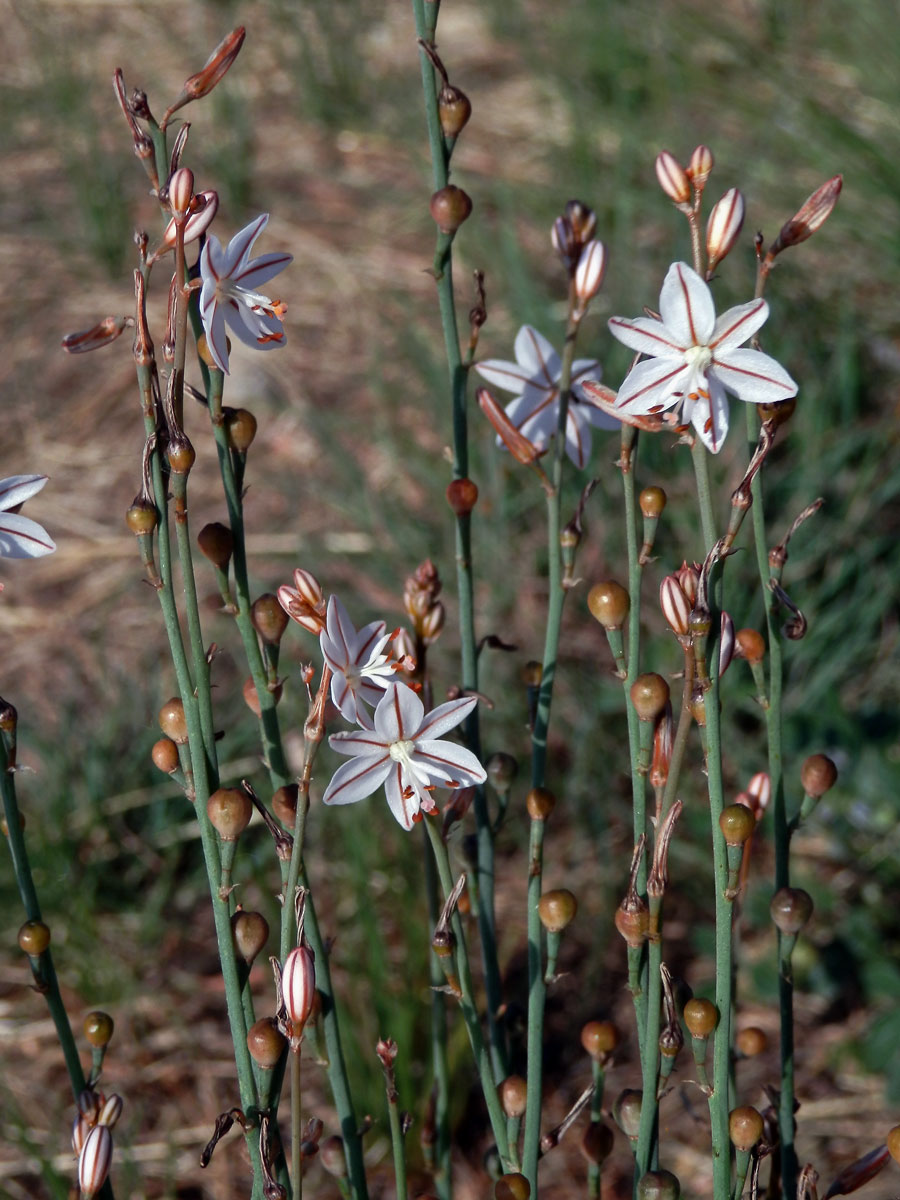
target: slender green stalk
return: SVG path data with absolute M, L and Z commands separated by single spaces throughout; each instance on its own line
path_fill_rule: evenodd
M 301 1200 L 302 1194 L 301 1131 L 301 1057 L 299 1049 L 290 1052 L 291 1066 L 291 1180 L 294 1200 Z
M 636 1179 L 640 1179 L 651 1167 L 657 1139 L 658 1121 L 657 1087 L 659 1072 L 659 1045 L 662 993 L 660 966 L 662 959 L 662 938 L 658 936 L 648 944 L 648 974 L 646 990 L 646 1025 L 641 1057 L 643 1096 L 637 1146 L 635 1151 L 636 1165 Z
M 447 1050 L 447 1006 L 445 994 L 441 990 L 444 983 L 444 975 L 436 955 L 432 950 L 429 954 L 429 969 L 431 988 L 431 1023 L 430 1027 L 432 1066 L 435 1086 L 435 1141 L 433 1151 L 433 1179 L 440 1200 L 451 1200 L 449 1104 L 450 1081 Z M 441 907 L 438 892 L 439 885 L 434 857 L 427 844 L 427 832 L 423 830 L 425 884 L 429 916 L 429 927 L 433 930 L 438 923 Z
M 390 1090 L 388 1096 L 388 1112 L 395 1180 L 395 1191 L 397 1200 L 407 1200 L 408 1192 L 405 1148 L 396 1091 Z

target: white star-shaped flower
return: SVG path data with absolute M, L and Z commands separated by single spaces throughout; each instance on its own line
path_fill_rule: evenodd
M 627 346 L 649 357 L 633 367 L 619 390 L 616 404 L 634 414 L 654 414 L 680 404 L 683 423 L 691 422 L 705 445 L 713 454 L 719 451 L 727 433 L 729 411 L 726 390 L 747 402 L 761 404 L 785 400 L 796 395 L 799 386 L 776 360 L 757 350 L 740 348 L 766 321 L 769 307 L 762 298 L 731 308 L 717 319 L 710 287 L 684 262 L 671 265 L 662 287 L 659 304 L 660 320 L 644 317 L 631 320 L 615 316 L 608 321 L 612 334 Z
M 481 376 L 503 390 L 518 394 L 506 408 L 506 414 L 519 431 L 541 450 L 546 449 L 557 430 L 559 414 L 559 380 L 561 372 L 560 358 L 548 340 L 533 327 L 525 325 L 518 332 L 514 347 L 516 362 L 489 359 L 474 365 Z M 596 360 L 578 359 L 573 362 L 566 428 L 566 450 L 569 457 L 580 470 L 587 464 L 591 447 L 591 425 L 603 429 L 618 428 L 620 423 L 595 406 L 589 398 L 579 393 L 576 386 L 582 379 L 600 380 L 601 366 Z
M 0 481 L 0 557 L 19 558 L 38 558 L 53 552 L 57 547 L 43 527 L 36 522 L 13 511 L 43 488 L 48 478 L 42 475 L 16 475 Z
M 446 702 L 426 714 L 420 698 L 406 685 L 391 682 L 374 712 L 374 727 L 330 735 L 329 743 L 336 751 L 353 759 L 337 769 L 323 796 L 324 804 L 350 804 L 369 796 L 383 783 L 391 812 L 404 829 L 410 830 L 419 811 L 432 812 L 436 806 L 430 792 L 435 785 L 452 789 L 485 782 L 486 773 L 476 756 L 464 747 L 442 739 L 442 735 L 460 723 L 471 711 L 477 702 L 475 697 Z
M 292 261 L 290 254 L 272 253 L 250 260 L 250 252 L 256 239 L 268 222 L 268 214 L 263 214 L 236 234 L 224 251 L 216 235 L 209 234 L 199 260 L 202 283 L 199 308 L 210 354 L 220 369 L 227 374 L 229 362 L 225 323 L 240 340 L 257 349 L 270 349 L 286 342 L 282 319 L 287 306 L 256 291 Z
M 382 652 L 394 634 L 386 634 L 384 621 L 372 622 L 357 632 L 342 602 L 333 594 L 328 601 L 325 629 L 320 633 L 320 648 L 332 673 L 331 690 L 332 700 L 344 718 L 351 722 L 369 723 L 361 701 L 374 707 L 381 700 L 384 691 L 395 672 L 389 656 Z

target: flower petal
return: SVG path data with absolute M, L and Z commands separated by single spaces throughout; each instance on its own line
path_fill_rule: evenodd
M 419 811 L 421 806 L 419 796 L 415 789 L 411 789 L 406 786 L 402 769 L 400 763 L 393 763 L 394 769 L 388 773 L 385 783 L 385 794 L 390 809 L 394 817 L 403 828 L 408 831 L 412 829 L 414 824 L 413 818 Z
M 566 416 L 566 451 L 570 459 L 578 469 L 584 469 L 590 455 L 591 445 L 590 425 L 583 417 L 576 401 L 571 396 Z
M 711 370 L 724 386 L 742 400 L 752 403 L 771 403 L 793 397 L 797 394 L 798 385 L 778 362 L 764 353 L 747 348 L 729 350 L 722 355 L 716 354 Z
M 245 266 L 254 242 L 265 227 L 269 218 L 269 214 L 262 214 L 236 234 L 229 243 L 223 257 L 224 269 L 221 273 L 230 276 L 239 271 Z
M 700 439 L 711 453 L 717 454 L 721 449 L 728 431 L 729 423 L 729 405 L 724 389 L 717 380 L 709 377 L 709 401 L 701 398 L 694 403 L 691 415 L 691 421 Z
M 48 479 L 46 475 L 31 474 L 27 475 L 16 475 L 0 480 L 0 510 L 7 510 L 17 507 L 36 494 L 44 487 Z
M 632 319 L 614 317 L 609 319 L 608 326 L 613 336 L 628 347 L 643 354 L 654 357 L 683 359 L 684 347 L 660 321 L 645 317 Z
M 343 805 L 353 803 L 370 795 L 383 783 L 390 773 L 393 763 L 386 751 L 382 758 L 368 757 L 344 763 L 339 766 L 324 793 L 322 799 L 325 804 Z
M 384 743 L 389 744 L 402 740 L 414 740 L 418 733 L 424 713 L 424 705 L 414 691 L 404 684 L 389 684 L 375 711 L 374 718 L 375 729 Z
M 229 374 L 229 359 L 224 310 L 220 305 L 213 303 L 209 311 L 212 314 L 202 318 L 207 340 L 207 347 L 216 364 L 225 374 Z
M 746 304 L 734 307 L 721 314 L 716 321 L 712 337 L 709 344 L 717 356 L 730 348 L 740 346 L 749 339 L 766 321 L 769 311 L 767 302 L 760 298 Z
M 243 289 L 251 291 L 257 291 L 261 285 L 265 283 L 279 273 L 293 261 L 293 255 L 275 252 L 257 257 L 232 275 L 232 279 Z
M 521 393 L 531 378 L 528 369 L 509 361 L 494 359 L 474 363 L 477 372 L 487 381 L 500 389 L 513 393 Z
M 375 757 L 387 752 L 387 742 L 373 729 L 365 728 L 331 734 L 329 738 L 329 745 L 338 753 L 349 756 L 364 756 Z
M 560 359 L 549 340 L 532 326 L 525 325 L 520 328 L 515 341 L 514 349 L 517 362 L 529 372 L 529 377 L 538 384 L 554 385 L 558 378 L 561 370 Z
M 477 697 L 471 696 L 447 702 L 431 710 L 420 723 L 415 734 L 417 745 L 420 739 L 437 739 L 456 726 L 471 712 L 477 703 Z
M 6 513 L 0 516 L 0 557 L 17 558 L 38 558 L 51 553 L 56 549 L 56 545 L 41 525 L 30 519 L 17 514 Z
M 684 262 L 671 264 L 660 293 L 660 315 L 668 333 L 684 347 L 699 345 L 708 345 L 715 326 L 715 308 L 710 289 L 697 273 Z
M 676 362 L 669 358 L 656 358 L 640 362 L 629 373 L 618 392 L 616 402 L 616 408 L 628 408 L 630 413 L 648 413 L 671 407 L 676 403 L 690 374 L 690 367 L 681 361 Z
M 416 748 L 411 757 L 413 763 L 427 771 L 429 778 L 446 784 L 457 782 L 461 785 L 470 785 L 482 783 L 487 779 L 486 773 L 476 755 L 461 745 L 445 740 L 417 739 Z

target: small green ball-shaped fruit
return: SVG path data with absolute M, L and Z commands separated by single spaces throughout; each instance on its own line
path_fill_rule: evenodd
M 575 917 L 577 910 L 577 900 L 573 893 L 566 889 L 554 889 L 546 892 L 542 895 L 538 905 L 538 912 L 542 925 L 550 932 L 561 932 Z
M 261 913 L 251 911 L 237 910 L 231 918 L 232 934 L 236 949 L 249 967 L 265 946 L 269 935 L 269 924 Z
M 233 552 L 234 540 L 231 528 L 219 522 L 212 522 L 202 527 L 197 536 L 197 542 L 202 554 L 217 567 L 224 571 L 227 567 Z
M 707 1038 L 715 1029 L 718 1023 L 719 1015 L 716 1005 L 707 999 L 694 997 L 686 1002 L 684 1006 L 684 1022 L 693 1038 Z
M 251 411 L 241 408 L 223 408 L 223 414 L 228 444 L 231 449 L 239 453 L 246 453 L 254 440 L 257 432 L 257 420 Z
M 663 677 L 655 673 L 646 673 L 637 677 L 630 689 L 630 695 L 633 706 L 640 720 L 649 722 L 654 721 L 663 713 L 669 700 L 670 692 L 669 685 Z
M 586 1052 L 595 1060 L 600 1061 L 604 1059 L 614 1051 L 619 1043 L 618 1031 L 613 1023 L 607 1020 L 593 1020 L 585 1024 L 581 1031 L 581 1043 Z
M 526 798 L 526 806 L 530 819 L 534 821 L 544 821 L 550 816 L 554 809 L 557 801 L 556 795 L 548 789 L 539 787 L 530 790 Z
M 886 1139 L 886 1144 L 890 1154 L 896 1162 L 900 1163 L 900 1124 L 892 1128 L 888 1133 Z
M 179 768 L 178 750 L 174 742 L 169 737 L 163 737 L 156 742 L 152 748 L 151 753 L 152 760 L 155 766 L 165 773 L 170 774 Z
M 589 609 L 594 618 L 608 631 L 622 628 L 630 610 L 630 601 L 628 591 L 615 581 L 609 580 L 594 585 L 589 591 L 587 600 Z
M 592 1121 L 586 1129 L 581 1142 L 581 1151 L 584 1156 L 591 1164 L 600 1165 L 606 1160 L 612 1151 L 614 1143 L 614 1134 L 609 1125 L 602 1121 Z
M 32 957 L 40 956 L 48 947 L 51 939 L 50 929 L 44 922 L 33 920 L 24 923 L 21 927 L 18 934 L 18 943 L 23 952 Z
M 261 1018 L 251 1027 L 247 1035 L 247 1043 L 250 1054 L 262 1069 L 269 1070 L 275 1067 L 287 1045 L 287 1041 L 278 1029 L 274 1018 Z
M 253 806 L 250 798 L 242 788 L 219 788 L 207 800 L 207 814 L 212 825 L 216 829 L 223 841 L 235 841 L 247 826 L 252 816 Z
M 276 646 L 280 641 L 289 622 L 289 617 L 274 593 L 264 593 L 255 600 L 251 608 L 251 620 L 257 632 L 266 643 Z
M 642 515 L 646 518 L 658 518 L 664 510 L 667 500 L 666 492 L 661 487 L 651 486 L 642 490 L 639 496 L 639 504 Z
M 770 906 L 770 913 L 773 921 L 783 934 L 792 935 L 799 933 L 811 917 L 813 909 L 813 901 L 807 892 L 802 889 L 786 887 L 778 890 L 773 897 Z
M 639 1181 L 636 1190 L 636 1200 L 678 1200 L 680 1193 L 680 1183 L 676 1176 L 670 1172 L 665 1170 L 648 1171 Z
M 768 1037 L 762 1029 L 756 1026 L 749 1026 L 739 1031 L 736 1036 L 736 1046 L 740 1053 L 747 1057 L 752 1057 L 761 1053 L 768 1048 Z
M 801 770 L 801 778 L 804 791 L 810 796 L 818 799 L 834 786 L 838 775 L 837 769 L 833 761 L 824 754 L 813 754 L 806 759 Z
M 719 819 L 720 828 L 727 845 L 734 846 L 739 846 L 744 844 L 754 832 L 756 825 L 756 819 L 750 808 L 740 803 L 736 803 L 727 806 L 723 809 Z
M 526 1080 L 518 1075 L 510 1075 L 502 1081 L 498 1087 L 498 1094 L 501 1106 L 505 1115 L 510 1118 L 520 1117 L 525 1113 L 527 1097 L 527 1087 Z
M 114 1030 L 114 1021 L 110 1015 L 100 1010 L 93 1010 L 86 1015 L 83 1022 L 83 1030 L 85 1038 L 91 1046 L 98 1049 L 106 1047 L 111 1040 Z
M 516 1172 L 511 1172 L 503 1175 L 496 1181 L 494 1189 L 495 1200 L 529 1200 L 531 1193 L 530 1184 L 525 1176 Z
M 763 1118 L 756 1108 L 748 1105 L 734 1108 L 729 1115 L 729 1132 L 730 1140 L 737 1149 L 743 1151 L 749 1151 L 756 1145 L 763 1133 Z
M 185 744 L 188 740 L 187 726 L 183 703 L 179 697 L 171 697 L 159 710 L 158 719 L 161 731 L 177 744 Z
M 625 1089 L 620 1093 L 613 1106 L 613 1116 L 622 1131 L 630 1138 L 634 1139 L 638 1137 L 639 1131 L 643 1094 L 641 1090 Z

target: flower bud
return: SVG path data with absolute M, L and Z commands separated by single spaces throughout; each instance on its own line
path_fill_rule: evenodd
M 111 1040 L 114 1030 L 114 1022 L 110 1015 L 100 1010 L 95 1010 L 86 1015 L 83 1022 L 83 1030 L 85 1038 L 91 1046 L 98 1049 L 106 1047 Z
M 255 600 L 251 608 L 251 621 L 256 631 L 265 642 L 271 645 L 279 644 L 289 621 L 288 615 L 280 604 L 277 595 L 270 593 L 264 593 Z
M 783 934 L 792 935 L 799 933 L 811 917 L 813 910 L 813 900 L 805 890 L 788 887 L 783 887 L 776 892 L 770 904 L 770 913 L 773 921 Z
M 660 675 L 653 673 L 639 675 L 630 688 L 631 701 L 640 721 L 654 721 L 662 714 L 669 700 L 670 691 L 668 683 Z
M 91 1200 L 101 1189 L 106 1179 L 110 1166 L 113 1146 L 111 1131 L 107 1126 L 97 1124 L 89 1131 L 79 1154 L 78 1169 L 78 1178 L 83 1200 Z
M 96 1092 L 92 1085 L 87 1085 L 79 1094 L 76 1099 L 76 1103 L 79 1113 L 84 1116 L 91 1127 L 95 1124 L 101 1108 L 105 1100 L 104 1094 Z
M 92 1123 L 83 1114 L 79 1112 L 74 1119 L 72 1130 L 72 1146 L 74 1155 L 78 1158 L 88 1134 L 92 1127 Z
M 765 1051 L 768 1046 L 768 1037 L 760 1027 L 750 1026 L 739 1031 L 736 1036 L 736 1046 L 740 1053 L 747 1057 L 753 1057 Z
M 541 455 L 541 451 L 518 429 L 492 394 L 487 388 L 477 388 L 476 398 L 481 409 L 493 427 L 501 441 L 519 463 L 528 466 L 533 465 Z
M 701 144 L 693 150 L 686 172 L 696 187 L 702 187 L 708 178 L 714 166 L 714 158 L 711 150 L 706 146 Z
M 711 210 L 707 226 L 706 241 L 709 273 L 713 271 L 735 245 L 743 224 L 745 213 L 745 202 L 741 193 L 736 187 L 728 190 Z
M 200 71 L 190 76 L 183 85 L 183 92 L 190 100 L 200 98 L 208 94 L 224 76 L 235 60 L 243 44 L 245 36 L 245 27 L 239 26 L 225 36 L 212 53 Z
M 187 219 L 183 224 L 183 238 L 185 246 L 197 240 L 206 232 L 216 215 L 219 201 L 217 192 L 209 190 L 193 195 Z M 177 223 L 174 216 L 169 222 L 158 244 L 148 256 L 148 262 L 152 264 L 164 255 L 174 249 L 177 238 Z
M 62 340 L 62 348 L 70 354 L 85 353 L 104 347 L 117 339 L 124 330 L 131 322 L 128 317 L 108 316 L 90 329 L 86 331 L 66 335 Z
M 575 917 L 577 910 L 577 900 L 573 893 L 566 889 L 558 889 L 545 892 L 538 903 L 538 912 L 542 925 L 551 933 L 561 932 Z
M 231 449 L 241 454 L 245 454 L 254 440 L 257 432 L 257 421 L 254 415 L 248 410 L 241 408 L 224 408 L 223 413 L 228 444 Z
M 426 645 L 432 644 L 438 637 L 442 631 L 445 621 L 445 610 L 442 602 L 437 600 L 429 609 L 420 622 L 420 633 Z
M 679 1200 L 680 1192 L 680 1184 L 678 1178 L 667 1170 L 647 1171 L 637 1183 L 635 1195 L 636 1200 Z
M 580 1038 L 582 1046 L 592 1059 L 599 1062 L 605 1061 L 615 1049 L 619 1042 L 618 1032 L 614 1024 L 610 1021 L 595 1020 L 587 1023 L 582 1028 Z
M 720 677 L 725 673 L 735 654 L 736 638 L 733 620 L 727 612 L 722 611 L 720 625 L 720 639 L 718 673 Z
M 32 920 L 24 923 L 20 928 L 18 934 L 18 942 L 20 949 L 30 957 L 36 957 L 46 951 L 50 943 L 51 935 L 49 927 L 42 921 Z
M 447 235 L 454 234 L 470 215 L 473 207 L 471 199 L 466 192 L 454 185 L 448 185 L 433 193 L 430 202 L 430 211 L 441 232 Z
M 838 775 L 837 769 L 832 760 L 823 754 L 815 754 L 806 759 L 801 770 L 801 777 L 802 785 L 806 794 L 818 799 L 833 787 Z
M 694 997 L 685 1003 L 683 1013 L 685 1025 L 693 1038 L 707 1038 L 716 1028 L 719 1018 L 718 1008 L 712 1002 L 706 999 Z
M 784 249 L 798 244 L 812 236 L 831 214 L 837 202 L 842 186 L 842 175 L 837 175 L 830 179 L 809 196 L 801 208 L 782 228 L 767 255 L 771 259 Z
M 545 788 L 532 788 L 526 798 L 526 806 L 529 817 L 534 821 L 545 821 L 554 810 L 557 800 L 555 793 Z
M 580 255 L 580 243 L 569 221 L 564 217 L 559 217 L 554 220 L 551 232 L 551 240 L 554 248 L 557 252 L 568 270 L 571 271 L 577 263 Z
M 261 913 L 239 909 L 231 918 L 232 936 L 237 952 L 249 967 L 265 946 L 269 935 L 269 924 Z
M 210 822 L 219 834 L 223 841 L 235 841 L 248 825 L 253 811 L 253 805 L 247 793 L 242 788 L 219 788 L 210 795 L 207 804 L 207 814 Z
M 175 218 L 183 218 L 187 214 L 193 194 L 194 178 L 192 171 L 188 168 L 183 167 L 176 170 L 169 179 L 168 186 L 169 205 Z
M 299 1038 L 312 1010 L 316 992 L 315 979 L 315 962 L 313 953 L 307 946 L 301 945 L 289 953 L 285 961 L 282 973 L 282 991 L 285 1008 L 293 1029 L 293 1037 Z
M 278 1029 L 274 1018 L 262 1018 L 254 1023 L 247 1035 L 247 1043 L 250 1054 L 263 1070 L 272 1070 L 278 1062 L 287 1044 L 286 1040 Z
M 511 1075 L 504 1079 L 498 1086 L 498 1096 L 505 1116 L 512 1118 L 521 1117 L 525 1113 L 527 1098 L 527 1087 L 526 1080 L 518 1075 Z
M 596 584 L 590 589 L 587 600 L 590 612 L 594 617 L 607 631 L 621 629 L 629 613 L 630 601 L 628 591 L 618 583 L 610 580 Z
M 120 1118 L 123 1107 L 123 1100 L 121 1096 L 117 1094 L 111 1094 L 105 1101 L 101 1108 L 97 1118 L 98 1125 L 105 1126 L 109 1128 L 113 1128 Z
M 575 293 L 581 307 L 586 306 L 599 291 L 603 283 L 607 264 L 607 251 L 605 246 L 600 240 L 592 239 L 585 246 L 580 255 L 574 277 Z
M 564 216 L 573 232 L 575 238 L 579 246 L 584 247 L 593 236 L 596 226 L 596 213 L 589 206 L 578 200 L 569 200 L 566 205 Z
M 751 1106 L 741 1106 L 732 1110 L 729 1115 L 729 1134 L 731 1142 L 738 1150 L 749 1151 L 755 1146 L 762 1136 L 763 1130 L 763 1119 L 757 1109 Z
M 692 605 L 681 584 L 677 573 L 665 576 L 660 585 L 660 604 L 664 617 L 674 633 L 680 637 L 686 637 L 689 632 Z
M 658 181 L 665 194 L 677 205 L 683 205 L 689 203 L 691 198 L 691 190 L 689 177 L 683 168 L 670 152 L 664 150 L 656 157 L 655 168 Z
M 692 607 L 696 603 L 701 569 L 699 563 L 689 564 L 685 561 L 676 573 L 677 577 Z
M 478 498 L 478 487 L 471 479 L 465 478 L 454 479 L 446 488 L 446 497 L 449 504 L 456 516 L 466 516 L 473 510 Z

